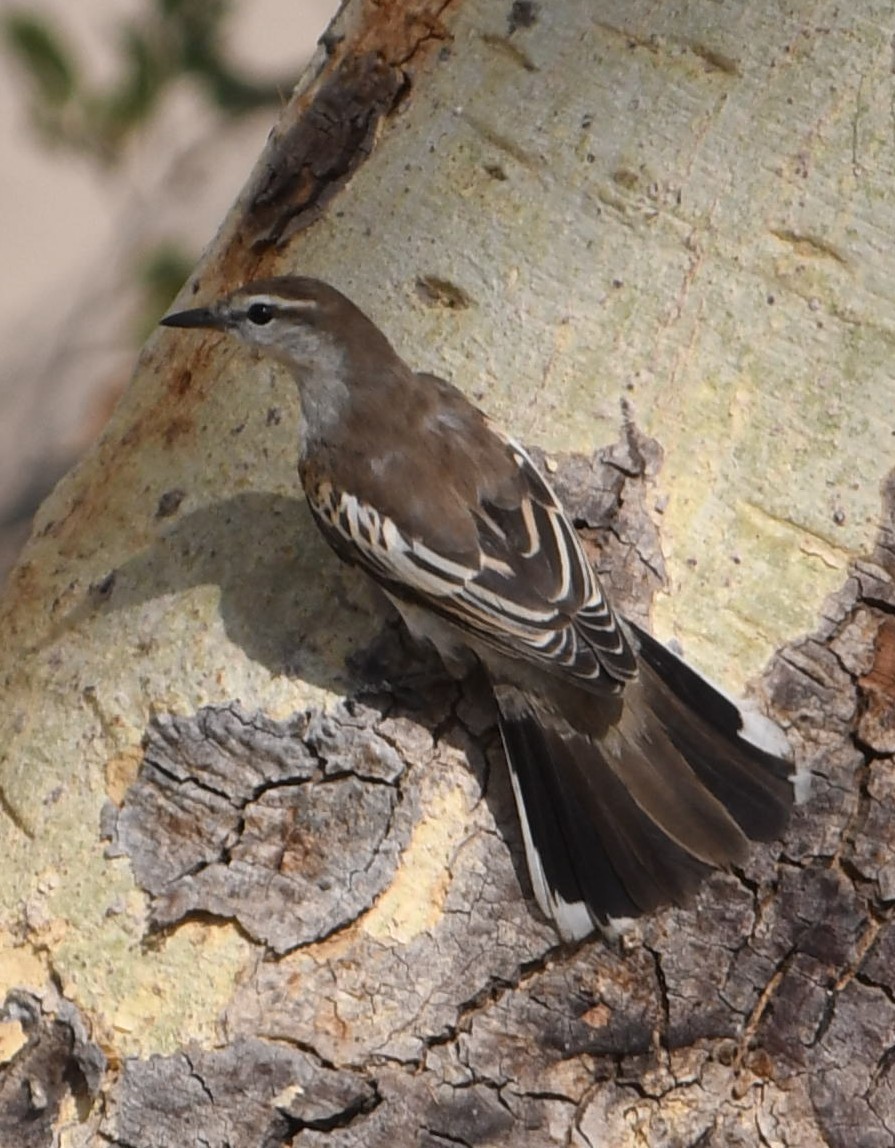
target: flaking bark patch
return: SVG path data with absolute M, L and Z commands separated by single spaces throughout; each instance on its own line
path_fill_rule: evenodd
M 20 990 L 9 993 L 0 1011 L 0 1020 L 18 1022 L 27 1040 L 9 1062 L 0 1065 L 0 1148 L 42 1148 L 54 1142 L 54 1130 L 64 1099 L 69 1096 L 88 1106 L 100 1089 L 106 1066 L 104 1054 L 89 1038 L 82 1018 L 74 1006 L 51 993 L 52 1002 L 43 1003 L 31 993 Z
M 168 927 L 197 912 L 236 920 L 249 935 L 280 953 L 317 940 L 360 916 L 390 882 L 417 812 L 415 799 L 402 784 L 409 752 L 404 755 L 377 731 L 378 711 L 353 703 L 328 716 L 304 712 L 282 723 L 232 707 L 205 708 L 193 717 L 156 717 L 147 733 L 145 753 L 136 782 L 128 790 L 120 811 L 104 829 L 113 839 L 111 851 L 128 855 L 138 883 L 152 896 L 152 923 Z
M 268 1148 L 294 1143 L 293 1138 L 306 1129 L 331 1130 L 377 1104 L 375 1086 L 360 1075 L 327 1067 L 306 1051 L 252 1039 L 239 1039 L 222 1050 L 196 1050 L 126 1062 L 110 1099 L 108 1115 L 103 1126 L 104 1142 L 135 1148 L 168 1148 L 172 1145 L 201 1145 L 211 1148 Z
M 862 697 L 862 710 L 858 732 L 863 743 L 879 754 L 895 754 L 895 618 L 889 617 L 878 623 L 876 630 L 872 665 L 869 670 L 859 681 Z
M 271 147 L 265 172 L 250 204 L 247 220 L 258 230 L 254 245 L 257 250 L 283 242 L 313 223 L 370 153 L 381 121 L 395 108 L 406 83 L 402 70 L 375 53 L 344 57 L 321 85 L 309 107 Z

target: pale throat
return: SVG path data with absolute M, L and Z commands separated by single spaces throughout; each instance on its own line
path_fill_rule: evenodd
M 315 332 L 315 337 L 289 349 L 291 353 L 289 359 L 285 359 L 298 386 L 300 405 L 299 434 L 299 450 L 302 458 L 317 441 L 327 437 L 332 428 L 343 421 L 350 399 L 349 388 L 345 381 L 345 352 L 336 342 Z

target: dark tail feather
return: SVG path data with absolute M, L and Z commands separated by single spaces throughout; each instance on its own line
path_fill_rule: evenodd
M 502 733 L 522 827 L 531 878 L 537 901 L 565 939 L 578 939 L 616 919 L 635 917 L 663 905 L 683 902 L 712 869 L 742 861 L 751 839 L 771 839 L 783 831 L 791 802 L 790 765 L 746 738 L 739 709 L 655 640 L 643 636 L 641 678 L 626 688 L 619 719 L 607 729 L 605 700 L 564 683 L 546 685 L 542 695 L 499 682 L 495 684 Z
M 636 917 L 664 904 L 683 900 L 711 870 L 676 845 L 639 808 L 587 738 L 562 739 L 533 716 L 506 716 L 501 710 L 501 728 L 522 825 L 530 874 L 536 898 L 547 916 L 553 919 L 565 940 L 578 939 L 615 919 Z
M 750 840 L 765 841 L 777 839 L 785 829 L 793 800 L 794 766 L 778 754 L 786 751 L 785 738 L 777 727 L 759 714 L 748 714 L 667 648 L 643 630 L 629 623 L 638 638 L 640 658 L 659 680 L 648 673 L 643 674 L 648 705 L 699 779 L 724 805 Z M 719 755 L 717 734 L 723 739 L 723 754 Z

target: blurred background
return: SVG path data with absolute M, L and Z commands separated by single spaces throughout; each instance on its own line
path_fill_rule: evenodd
M 109 0 L 32 0 L 18 3 L 1 0 L 0 5 L 0 248 L 6 260 L 0 282 L 0 589 L 28 534 L 33 513 L 61 476 L 96 437 L 128 381 L 138 349 L 168 305 L 244 183 L 277 116 L 338 5 L 337 0 Z

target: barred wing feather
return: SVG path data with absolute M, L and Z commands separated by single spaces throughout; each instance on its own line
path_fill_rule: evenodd
M 478 565 L 460 563 L 433 550 L 422 539 L 403 532 L 395 522 L 348 492 L 336 491 L 325 481 L 307 492 L 312 510 L 328 541 L 345 560 L 360 565 L 398 598 L 414 600 L 501 652 L 532 661 L 601 692 L 614 692 L 637 673 L 633 652 L 559 502 L 524 450 L 515 443 L 507 442 L 521 477 L 522 498 L 509 508 L 483 499 L 473 511 L 479 539 Z

